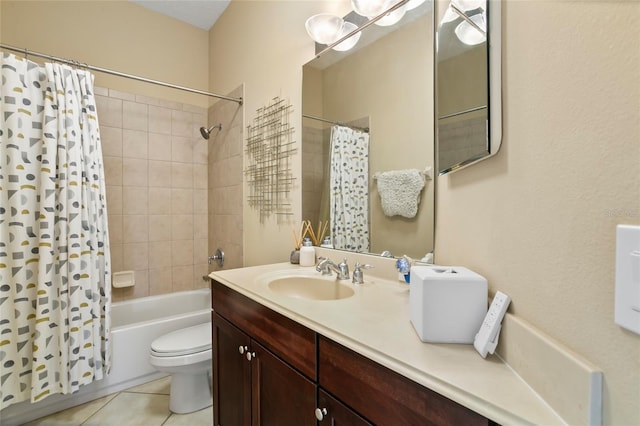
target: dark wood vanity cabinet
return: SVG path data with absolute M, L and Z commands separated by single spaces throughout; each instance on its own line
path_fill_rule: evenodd
M 214 424 L 222 426 L 290 426 L 309 426 L 316 425 L 314 414 L 316 406 L 316 337 L 314 332 L 285 317 L 214 281 L 212 285 L 212 324 Z
M 214 424 L 221 426 L 284 426 L 327 425 L 332 426 L 399 425 L 489 425 L 486 418 L 323 336 L 212 280 L 213 336 Z

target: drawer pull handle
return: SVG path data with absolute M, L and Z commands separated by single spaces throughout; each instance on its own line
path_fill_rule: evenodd
M 248 347 L 246 346 L 239 346 L 238 350 L 241 355 L 245 353 L 248 349 Z
M 325 408 L 316 408 L 315 411 L 315 416 L 318 421 L 322 421 L 327 414 L 327 409 Z
M 248 361 L 250 361 L 253 359 L 251 358 L 255 358 L 256 355 L 255 352 L 247 352 L 246 355 Z

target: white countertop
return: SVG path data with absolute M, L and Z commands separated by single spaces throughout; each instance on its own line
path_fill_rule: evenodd
M 409 318 L 409 285 L 377 278 L 366 270 L 364 285 L 354 286 L 355 295 L 346 299 L 326 301 L 307 300 L 286 296 L 272 291 L 260 276 L 278 271 L 296 271 L 320 275 L 311 268 L 281 263 L 214 272 L 209 277 L 301 324 L 480 414 L 503 425 L 520 424 L 552 425 L 565 423 L 511 368 L 495 355 L 489 355 L 485 360 L 476 352 L 472 345 L 423 343 L 414 330 Z

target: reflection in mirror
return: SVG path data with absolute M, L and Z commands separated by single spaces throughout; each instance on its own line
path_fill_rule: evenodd
M 374 177 L 386 172 L 399 172 L 411 169 L 422 171 L 434 168 L 433 123 L 433 4 L 428 0 L 418 8 L 407 12 L 398 25 L 386 27 L 372 25 L 364 29 L 356 48 L 347 52 L 329 51 L 303 66 L 302 201 L 302 217 L 315 223 L 331 220 L 332 203 L 335 216 L 351 216 L 343 225 L 334 225 L 331 232 L 335 248 L 378 254 L 388 250 L 396 257 L 406 255 L 420 259 L 433 250 L 434 185 L 422 175 L 417 175 L 424 183 L 414 216 L 386 215 L 382 204 L 378 181 Z M 336 198 L 340 198 L 346 208 L 337 213 Z M 354 184 L 346 190 L 337 182 Z M 404 188 L 395 194 L 406 192 Z
M 451 1 L 443 12 L 439 12 L 440 19 L 437 34 L 436 68 L 437 142 L 438 173 L 443 174 L 460 169 L 497 153 L 501 140 L 500 21 L 500 1 L 477 1 L 469 2 Z M 439 7 L 447 2 L 438 2 Z

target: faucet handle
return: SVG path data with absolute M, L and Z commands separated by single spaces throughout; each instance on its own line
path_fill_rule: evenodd
M 370 269 L 374 267 L 373 265 L 367 264 L 360 264 L 360 263 L 356 261 L 354 268 L 352 283 L 355 284 L 364 284 L 364 275 L 362 269 Z

